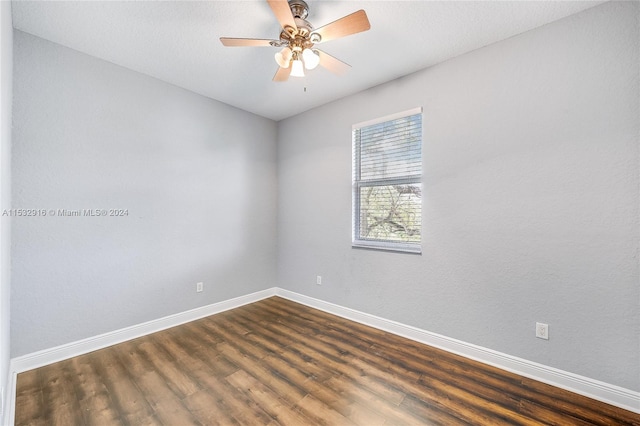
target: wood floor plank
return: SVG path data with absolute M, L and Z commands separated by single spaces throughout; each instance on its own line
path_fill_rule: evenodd
M 316 424 L 319 425 L 355 425 L 357 424 L 337 412 L 329 409 L 325 404 L 315 398 L 311 395 L 306 395 L 297 405 L 302 408 L 306 412 L 312 412 L 316 414 Z
M 212 425 L 219 424 L 223 425 L 238 424 L 247 418 L 242 412 L 245 408 L 243 404 L 239 404 L 234 400 L 242 397 L 237 391 L 226 381 L 226 376 L 240 370 L 238 366 L 230 361 L 224 354 L 212 347 L 210 353 L 203 348 L 193 351 L 189 349 L 195 347 L 191 343 L 192 336 L 188 334 L 181 334 L 180 342 L 185 352 L 189 353 L 188 364 L 192 376 L 198 383 L 201 390 L 185 398 L 185 404 L 200 420 L 203 424 Z
M 199 390 L 196 382 L 190 377 L 188 373 L 179 367 L 175 358 L 170 355 L 161 344 L 158 343 L 156 335 L 151 335 L 149 339 L 142 341 L 139 346 L 138 351 L 146 356 L 155 371 L 159 371 L 168 385 L 179 398 L 183 398 Z
M 338 332 L 347 335 L 353 330 L 358 330 L 358 336 L 350 336 L 350 342 L 363 346 L 362 342 L 369 342 L 364 344 L 365 348 L 368 343 L 377 341 L 372 349 L 376 351 L 383 347 L 385 340 L 389 340 L 388 347 L 393 349 L 408 347 L 419 350 L 414 351 L 412 360 L 421 363 L 418 369 L 422 369 L 425 362 L 430 363 L 441 361 L 446 363 L 447 359 L 438 354 L 434 356 L 430 354 L 425 355 L 424 346 L 414 342 L 400 341 L 402 339 L 392 335 L 386 335 L 378 330 L 373 333 L 369 333 L 366 326 L 349 323 L 347 329 L 338 322 L 333 322 L 331 329 L 320 336 L 320 340 L 327 340 L 333 333 Z M 488 381 L 492 378 L 492 374 L 498 373 L 499 377 L 495 381 L 499 385 L 492 394 L 496 400 L 500 400 L 501 404 L 509 405 L 514 409 L 518 409 L 521 395 L 517 394 L 511 397 L 505 397 L 504 385 L 509 382 L 513 383 L 512 391 L 522 387 L 521 377 L 510 377 L 503 371 L 490 366 L 480 365 L 485 374 L 481 378 L 482 385 L 477 387 L 478 394 L 486 398 L 487 394 L 486 386 Z M 605 422 L 610 419 L 591 412 L 588 407 L 583 407 L 584 412 L 583 417 L 592 419 L 600 417 L 599 421 Z M 397 364 L 402 357 L 396 351 L 390 358 Z M 462 361 L 467 365 L 467 371 L 477 369 L 477 365 L 469 364 L 469 360 Z M 544 398 L 548 404 L 551 398 L 543 394 L 537 399 Z M 321 313 L 315 318 L 309 318 L 316 321 L 325 314 Z M 457 377 L 464 379 L 469 376 L 465 374 Z M 532 398 L 531 392 L 525 395 Z
M 243 353 L 235 347 L 226 343 L 220 344 L 224 353 L 235 360 L 242 369 L 253 376 L 259 378 L 264 384 L 285 397 L 288 402 L 293 405 L 306 396 L 306 392 L 296 383 L 287 376 L 289 372 L 276 370 L 268 368 L 262 363 L 256 363 L 249 354 Z
M 265 385 L 279 394 L 288 403 L 293 407 L 298 409 L 303 416 L 309 419 L 308 424 L 324 424 L 325 419 L 317 413 L 305 410 L 306 405 L 299 402 L 308 396 L 305 386 L 305 384 L 310 377 L 297 373 L 290 365 L 280 366 L 269 364 L 269 358 L 263 358 L 263 362 L 257 363 L 246 353 L 241 352 L 235 347 L 224 343 L 219 345 L 225 353 L 237 360 L 242 369 L 258 379 Z
M 231 416 L 241 425 L 263 425 L 274 424 L 273 420 L 265 410 L 254 401 L 248 399 L 240 392 L 230 384 L 228 384 L 225 399 L 225 406 Z
M 370 393 L 359 400 L 365 405 L 346 401 L 349 399 L 327 387 L 321 386 L 314 382 L 314 388 L 308 391 L 325 403 L 348 417 L 353 416 L 369 419 L 365 424 L 370 423 L 372 418 L 377 419 L 376 423 L 380 423 L 380 419 L 388 417 L 392 419 L 393 424 L 414 424 L 420 420 L 402 414 L 398 415 L 392 414 L 393 410 L 385 406 L 390 402 L 382 398 L 378 398 Z M 326 365 L 327 360 L 318 362 L 304 350 L 299 350 L 294 346 L 288 346 L 279 352 L 279 358 L 286 360 L 293 366 L 309 373 L 318 382 L 328 379 L 332 370 L 320 367 L 320 365 Z M 279 340 L 280 336 L 289 335 L 287 342 L 301 344 L 306 340 L 308 336 L 291 337 L 294 335 L 283 332 L 279 334 L 267 329 L 268 325 L 262 322 L 261 332 L 265 331 L 273 339 Z M 377 413 L 366 407 L 373 407 L 377 410 L 381 410 L 384 414 Z M 398 395 L 396 404 L 402 399 L 403 395 Z M 420 376 L 415 374 L 412 378 L 416 379 Z M 324 399 L 333 400 L 327 403 Z M 248 338 L 252 338 L 249 334 Z
M 362 363 L 359 364 L 357 359 L 350 359 L 345 370 L 344 366 L 340 365 L 334 366 L 344 375 L 350 376 L 352 380 L 360 382 L 364 386 L 388 400 L 393 400 L 393 396 L 388 392 L 394 392 L 399 397 L 399 401 L 404 397 L 404 393 L 398 390 L 392 391 L 388 385 L 389 381 L 384 379 L 379 382 L 363 373 L 369 366 Z M 349 352 L 344 350 L 345 345 L 345 341 L 344 337 L 338 336 L 329 337 L 329 332 L 318 339 L 325 345 L 318 342 L 312 342 L 308 343 L 315 350 L 321 350 L 328 351 L 335 359 L 349 357 Z M 457 395 L 458 398 L 463 398 L 468 401 L 469 397 L 467 392 L 445 384 L 441 384 L 439 389 L 444 391 L 449 399 L 453 395 Z M 513 422 L 517 420 L 521 424 L 534 424 L 518 414 L 507 411 L 502 414 L 507 416 L 509 421 Z M 470 405 L 467 409 L 473 412 L 474 417 L 480 419 L 484 416 L 482 407 L 477 407 Z M 494 410 L 504 411 L 500 405 L 483 401 L 482 406 L 491 405 Z M 360 377 L 356 377 L 357 373 L 352 367 L 356 365 L 361 365 L 361 370 Z M 355 347 L 349 345 L 349 349 L 353 352 Z M 374 374 L 380 375 L 384 375 L 383 371 Z M 376 386 L 379 383 L 385 383 L 384 385 Z
M 592 424 L 594 423 L 588 421 L 551 410 L 543 406 L 538 405 L 529 401 L 524 400 L 520 402 L 519 412 L 521 413 L 535 419 L 537 421 L 546 425 L 569 425 L 584 426 Z
M 228 381 L 247 397 L 263 408 L 272 417 L 273 421 L 279 424 L 292 425 L 298 425 L 309 424 L 310 420 L 294 409 L 276 393 L 255 378 L 251 376 L 244 370 L 240 370 L 227 377 Z
M 480 398 L 463 388 L 454 385 L 447 382 L 430 377 L 420 380 L 421 389 L 437 395 L 444 396 L 440 401 L 444 401 L 455 413 L 465 413 L 465 419 L 470 420 L 475 419 L 487 424 L 491 423 L 496 424 L 513 425 L 515 424 L 536 426 L 538 422 L 519 413 L 508 409 L 499 404 L 487 399 Z
M 447 380 L 467 389 L 472 389 L 475 394 L 483 398 L 488 399 L 514 410 L 520 409 L 521 401 L 532 401 L 541 411 L 543 406 L 553 404 L 555 411 L 562 411 L 562 407 L 566 405 L 571 408 L 566 413 L 574 424 L 580 424 L 580 418 L 587 421 L 594 421 L 606 424 L 612 419 L 585 406 L 575 405 L 565 402 L 562 398 L 556 399 L 549 394 L 554 388 L 550 386 L 543 392 L 533 391 L 523 384 L 529 380 L 506 372 L 502 370 L 455 356 L 448 356 L 425 354 L 423 346 L 421 352 L 407 351 L 411 354 L 412 362 L 417 363 L 418 367 L 412 365 L 412 368 L 421 369 L 425 363 L 433 367 L 426 370 L 430 374 Z M 383 350 L 378 344 L 374 349 L 382 355 L 381 350 L 386 352 L 386 357 L 397 360 L 400 355 L 395 348 L 400 347 L 406 349 L 406 345 L 397 344 Z M 539 382 L 531 381 L 540 385 Z M 579 396 L 573 395 L 574 399 Z M 573 413 L 570 417 L 569 411 Z
M 640 415 L 635 415 L 629 416 L 630 412 L 596 400 L 580 395 L 574 394 L 541 382 L 526 378 L 521 378 L 520 383 L 520 388 L 526 392 L 523 400 L 534 403 L 539 407 L 553 407 L 553 411 L 559 414 L 573 417 L 598 424 L 629 424 L 640 425 Z M 513 389 L 514 394 L 519 390 Z
M 212 337 L 202 325 L 201 321 L 198 327 L 194 332 L 184 333 L 180 335 L 179 343 L 187 352 L 191 354 L 197 367 L 190 369 L 196 373 L 202 371 L 202 364 L 206 365 L 209 374 L 219 377 L 225 377 L 238 370 L 238 366 L 217 350 L 217 344 L 221 342 L 217 340 L 208 340 Z M 203 340 L 208 342 L 206 346 L 199 345 Z
M 16 392 L 16 425 L 234 425 L 465 425 L 640 425 L 640 415 L 532 380 L 278 297 L 267 299 L 84 355 L 19 374 Z
M 181 424 L 198 425 L 204 424 L 194 416 L 184 404 L 182 398 L 180 398 L 168 387 L 164 377 L 155 372 L 148 372 L 136 379 L 136 382 L 142 392 L 146 395 L 150 406 L 154 409 L 155 417 L 165 425 Z
M 89 356 L 85 355 L 77 357 L 71 359 L 76 374 L 70 378 L 71 384 L 75 388 L 83 418 L 86 425 L 120 425 L 124 422 L 120 417 L 120 413 L 114 408 L 114 404 L 108 391 L 94 367 Z
M 50 425 L 60 425 L 79 424 L 83 422 L 80 406 L 76 396 L 75 389 L 71 384 L 69 377 L 71 373 L 69 371 L 71 360 L 66 360 L 59 363 L 58 367 L 48 366 L 44 367 L 41 372 L 43 387 L 43 401 L 45 408 L 45 415 Z
M 364 369 L 360 369 L 353 365 L 350 361 L 355 358 L 347 351 L 341 350 L 334 345 L 316 339 L 298 343 L 292 346 L 300 351 L 322 360 L 322 363 L 330 366 L 333 371 L 337 371 L 342 375 L 360 383 L 366 382 L 366 388 L 380 397 L 397 405 L 404 398 L 405 393 L 398 389 L 385 383 L 381 383 L 370 379 Z
M 196 418 L 204 425 L 213 426 L 240 425 L 240 422 L 229 414 L 230 410 L 225 406 L 221 404 L 212 393 L 205 389 L 188 396 L 184 401 L 185 405 Z
M 262 360 L 269 368 L 285 373 L 288 381 L 297 383 L 302 390 L 308 395 L 312 395 L 321 403 L 327 407 L 348 418 L 355 416 L 360 418 L 369 417 L 374 417 L 374 411 L 370 410 L 367 404 L 362 404 L 358 401 L 350 399 L 333 391 L 323 382 L 318 381 L 315 377 L 310 375 L 295 362 L 289 362 L 279 357 L 270 356 Z
M 169 329 L 167 332 L 173 335 L 179 334 L 181 340 L 192 340 L 190 345 L 193 350 L 204 350 L 210 353 L 215 350 L 215 345 L 225 340 L 218 338 L 212 334 L 206 332 L 204 324 L 208 322 L 208 318 L 203 318 L 180 326 Z
M 313 359 L 296 351 L 292 351 L 292 346 L 285 346 L 278 350 L 277 356 L 272 355 L 263 359 L 264 363 L 275 370 L 285 371 L 289 374 L 297 374 L 297 376 L 289 379 L 300 384 L 302 388 L 313 395 L 326 405 L 339 412 L 348 418 L 355 417 L 368 420 L 365 424 L 370 423 L 374 418 L 379 420 L 380 417 L 366 407 L 348 400 L 325 387 L 319 382 L 327 378 L 327 370 L 320 370 L 310 363 Z M 285 333 L 277 334 L 267 328 L 268 322 L 258 318 L 254 318 L 253 328 L 260 323 L 260 333 L 266 336 L 261 336 L 254 332 L 248 333 L 245 337 L 265 345 L 269 345 L 268 337 L 277 341 L 283 341 L 282 336 L 287 336 L 284 340 L 290 345 L 294 342 L 300 343 L 307 337 L 295 338 Z M 245 321 L 246 326 L 252 327 L 251 315 L 243 311 L 243 315 L 233 317 L 234 321 Z M 294 354 L 303 356 L 297 357 Z
M 21 385 L 17 388 L 16 397 L 16 406 L 22 409 L 16 412 L 15 425 L 42 425 L 46 424 L 44 409 L 44 404 L 42 392 L 41 369 L 35 369 L 18 374 L 18 382 Z
M 126 423 L 133 424 L 157 424 L 153 417 L 153 410 L 147 402 L 145 397 L 140 391 L 134 382 L 134 378 L 130 376 L 116 355 L 113 348 L 109 347 L 89 354 L 93 364 L 110 394 L 115 408 L 121 413 L 120 416 Z
M 138 339 L 134 342 L 124 342 L 115 349 L 116 354 L 131 376 L 135 378 L 135 383 L 142 393 L 154 412 L 155 417 L 163 424 L 175 424 L 182 423 L 192 425 L 198 425 L 202 424 L 184 405 L 182 401 L 183 394 L 176 393 L 169 384 L 164 375 L 160 375 L 145 355 L 144 352 L 140 351 L 142 340 Z
M 419 424 L 421 419 L 404 410 L 392 403 L 381 398 L 351 381 L 350 379 L 340 375 L 338 375 L 322 383 L 340 397 L 343 403 L 350 403 L 357 402 L 360 406 L 368 408 L 368 412 L 373 413 L 378 419 L 384 419 L 386 423 L 393 424 Z M 350 414 L 344 414 L 344 410 L 338 410 L 349 418 Z M 354 421 L 358 423 L 356 419 L 360 417 L 358 414 Z
M 456 426 L 469 425 L 470 423 L 454 415 L 447 407 L 437 403 L 428 403 L 413 395 L 409 395 L 401 402 L 401 409 L 414 416 L 420 420 L 418 424 L 448 426 Z M 475 422 L 475 424 L 481 425 L 481 422 Z
M 348 363 L 337 362 L 337 358 L 333 355 L 321 352 L 323 346 L 319 345 L 319 351 L 301 342 L 296 345 L 290 347 L 304 353 L 310 358 L 319 360 L 318 362 L 329 367 L 331 371 L 338 373 L 333 375 L 330 379 L 324 382 L 324 385 L 329 387 L 333 391 L 339 393 L 341 398 L 345 401 L 356 402 L 365 407 L 369 407 L 373 411 L 377 411 L 382 416 L 394 419 L 395 423 L 401 420 L 408 420 L 402 413 L 390 414 L 396 412 L 397 406 L 404 397 L 404 394 L 389 389 L 387 385 L 381 383 L 371 387 L 371 382 L 360 373 L 360 371 L 349 366 Z M 343 386 L 337 384 L 342 382 Z M 387 397 L 393 394 L 392 398 Z M 414 417 L 413 422 L 417 421 Z

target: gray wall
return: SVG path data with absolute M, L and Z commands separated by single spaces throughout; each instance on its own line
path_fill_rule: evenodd
M 13 220 L 11 351 L 13 357 L 67 343 L 268 288 L 276 285 L 276 123 L 16 30 L 14 52 L 13 206 L 17 208 L 60 209 L 128 209 L 127 217 L 54 217 L 18 218 Z M 204 293 L 194 292 L 197 281 L 204 281 Z
M 638 137 L 640 130 L 638 68 L 638 2 L 611 2 L 278 123 L 278 147 L 278 283 L 283 288 L 636 391 L 640 389 L 640 305 L 638 261 L 639 221 Z M 351 249 L 351 124 L 418 106 L 424 107 L 423 157 L 424 175 L 423 255 L 414 255 Z M 536 321 L 550 324 L 550 341 L 535 339 L 534 326 Z M 323 277 L 321 286 L 316 285 L 316 274 Z
M 130 215 L 118 218 L 60 217 L 18 218 L 12 223 L 11 357 L 33 352 L 278 285 L 297 292 L 637 391 L 640 387 L 639 240 L 639 162 L 638 2 L 614 3 L 601 6 L 276 124 L 270 121 L 21 32 L 14 32 L 13 208 L 68 209 L 126 208 Z M 417 106 L 424 106 L 424 240 L 422 256 L 351 249 L 351 124 Z M 2 349 L 7 352 L 7 254 L 2 254 Z M 6 104 L 2 106 L 2 203 L 8 193 Z M 534 339 L 534 322 L 550 323 L 550 341 Z M 10 65 L 3 22 L 2 66 L 3 86 Z M 204 280 L 205 292 L 196 294 L 195 282 Z M 0 350 L 3 376 L 7 370 L 6 354 Z M 315 275 L 323 275 L 323 286 L 315 285 Z M 6 228 L 2 228 L 2 246 L 8 242 Z
M 10 272 L 11 268 L 10 245 L 11 217 L 1 216 L 3 210 L 11 208 L 11 134 L 12 110 L 13 33 L 11 11 L 11 2 L 0 2 L 0 127 L 0 388 L 4 394 L 5 398 L 0 397 L 0 422 L 3 422 L 3 416 L 5 412 L 7 392 L 10 356 Z

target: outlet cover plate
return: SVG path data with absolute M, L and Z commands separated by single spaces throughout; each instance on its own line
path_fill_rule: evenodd
M 549 338 L 549 328 L 548 324 L 547 324 L 536 322 L 536 337 L 541 339 L 548 340 Z

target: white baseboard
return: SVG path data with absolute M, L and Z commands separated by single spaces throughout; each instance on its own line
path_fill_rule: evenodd
M 9 375 L 7 385 L 5 389 L 5 404 L 4 408 L 3 415 L 0 419 L 2 425 L 7 426 L 14 425 L 14 416 L 16 393 L 16 378 L 17 374 L 12 370 L 10 365 Z
M 87 353 L 159 331 L 251 303 L 273 296 L 276 292 L 276 287 L 201 307 L 114 331 L 25 355 L 11 359 L 12 370 L 18 373 Z
M 640 393 L 512 356 L 475 345 L 368 314 L 276 287 L 187 311 L 67 344 L 11 359 L 10 366 L 3 425 L 13 425 L 15 413 L 16 383 L 17 374 L 26 371 L 76 356 L 192 321 L 261 300 L 275 295 L 351 320 L 432 346 L 524 376 L 638 413 L 640 413 Z
M 8 392 L 9 402 L 3 421 L 5 425 L 13 425 L 15 416 L 16 378 L 19 373 L 84 354 L 182 324 L 261 300 L 275 295 L 276 287 L 201 307 L 111 332 L 47 349 L 11 359 L 10 363 Z
M 459 355 L 508 371 L 582 395 L 640 414 L 640 392 L 634 391 L 561 370 L 516 357 L 472 344 L 396 322 L 279 288 L 276 288 L 276 295 L 350 320 L 382 330 Z

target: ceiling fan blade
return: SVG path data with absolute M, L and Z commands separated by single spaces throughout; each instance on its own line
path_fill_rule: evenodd
M 273 81 L 278 82 L 283 82 L 287 81 L 291 72 L 291 66 L 290 66 L 286 68 L 279 67 L 276 73 L 273 78 Z
M 312 32 L 321 36 L 320 42 L 324 42 L 357 33 L 369 30 L 371 27 L 367 16 L 364 10 L 360 10 L 321 27 Z
M 292 31 L 297 31 L 297 28 L 294 17 L 291 11 L 289 4 L 287 0 L 267 0 L 276 18 L 280 24 L 283 29 L 287 30 L 287 27 L 291 28 Z
M 220 37 L 220 40 L 224 46 L 231 47 L 265 47 L 272 46 L 271 41 L 273 40 L 261 39 L 237 38 Z
M 320 60 L 319 64 L 328 70 L 336 74 L 341 75 L 345 74 L 351 67 L 351 66 L 340 60 L 332 56 L 327 53 L 320 50 L 317 50 Z

